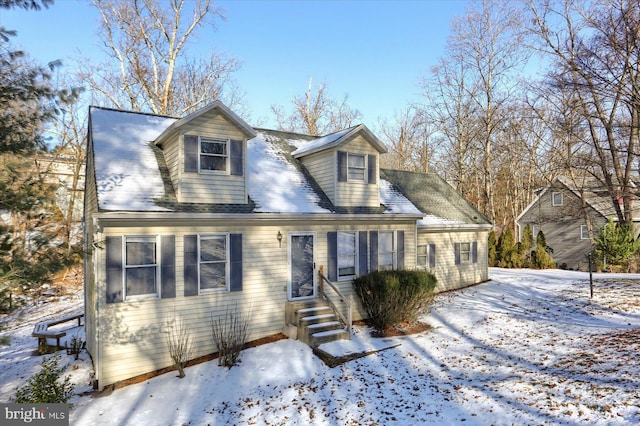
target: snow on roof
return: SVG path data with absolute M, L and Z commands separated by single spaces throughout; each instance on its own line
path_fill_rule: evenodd
M 250 198 L 257 204 L 256 211 L 261 212 L 296 213 L 330 213 L 330 211 L 319 206 L 319 197 L 310 186 L 303 175 L 281 154 L 277 152 L 273 145 L 264 140 L 264 134 L 260 134 L 255 138 L 251 139 L 248 143 L 247 163 L 248 167 L 248 190 Z
M 107 210 L 144 211 L 163 211 L 168 210 L 155 204 L 154 200 L 164 195 L 164 186 L 153 149 L 150 143 L 177 119 L 134 113 L 102 109 L 91 109 L 91 132 L 93 143 L 95 171 L 99 208 Z
M 405 214 L 421 214 L 422 212 L 409 200 L 401 193 L 395 189 L 391 183 L 383 179 L 380 179 L 379 188 L 380 186 L 380 201 L 386 208 L 385 213 Z
M 425 215 L 422 219 L 417 221 L 417 227 L 432 225 L 444 225 L 461 224 L 465 224 L 465 222 L 451 219 L 444 218 L 433 215 Z
M 337 144 L 341 139 L 352 131 L 359 126 L 355 126 L 319 138 L 311 142 L 308 142 L 302 145 L 291 154 L 295 157 L 298 157 L 305 154 L 331 147 Z

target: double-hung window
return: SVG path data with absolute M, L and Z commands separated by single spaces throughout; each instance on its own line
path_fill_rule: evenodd
M 125 239 L 125 262 L 124 266 L 125 298 L 134 298 L 142 296 L 157 295 L 158 291 L 159 272 L 157 251 L 158 245 L 156 236 L 127 236 Z
M 379 270 L 393 270 L 396 266 L 396 253 L 394 237 L 394 231 L 380 231 L 378 234 L 378 266 Z
M 348 167 L 348 181 L 356 181 L 365 182 L 366 176 L 366 168 L 365 155 L 348 153 L 347 161 Z
M 357 248 L 356 240 L 357 232 L 337 232 L 337 259 L 338 279 L 342 280 L 350 279 L 356 276 Z
M 562 192 L 552 192 L 552 205 L 555 206 L 562 206 L 563 204 L 563 196 Z
M 426 244 L 419 244 L 417 247 L 417 267 L 422 268 L 426 268 L 429 264 L 429 252 L 428 247 L 430 247 Z
M 460 259 L 461 263 L 470 263 L 472 258 L 471 257 L 471 243 L 469 242 L 462 242 L 464 243 L 460 243 Z
M 204 137 L 199 137 L 199 151 L 200 171 L 209 172 L 207 171 L 227 172 L 228 168 L 228 142 L 227 140 Z
M 199 240 L 199 288 L 200 292 L 204 292 L 228 289 L 228 249 L 228 234 L 214 234 L 212 235 L 200 235 Z
M 589 233 L 588 230 L 587 225 L 582 225 L 581 224 L 580 229 L 581 240 L 586 240 L 590 239 Z
M 436 260 L 436 245 L 432 243 L 430 244 L 417 244 L 417 255 L 416 266 L 421 269 L 428 268 L 434 268 Z

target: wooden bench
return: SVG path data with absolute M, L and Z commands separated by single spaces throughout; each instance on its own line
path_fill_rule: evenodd
M 63 323 L 76 320 L 78 321 L 78 326 L 82 326 L 82 319 L 85 315 L 82 313 L 67 316 L 54 320 L 41 322 L 36 324 L 32 333 L 32 336 L 38 338 L 38 352 L 46 352 L 48 346 L 47 342 L 47 338 L 56 338 L 56 348 L 60 348 L 60 338 L 66 336 L 66 330 L 48 330 L 49 327 Z

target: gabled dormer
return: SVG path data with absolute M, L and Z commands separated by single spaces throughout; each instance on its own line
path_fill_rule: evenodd
M 178 202 L 185 203 L 242 204 L 248 203 L 246 174 L 247 140 L 256 136 L 255 130 L 218 100 L 207 106 L 173 123 L 155 140 L 155 144 L 162 149 L 167 167 L 175 190 Z
M 300 160 L 330 199 L 335 206 L 342 207 L 380 207 L 379 184 L 379 155 L 388 152 L 383 143 L 363 124 L 330 134 L 303 145 L 292 153 L 294 157 Z

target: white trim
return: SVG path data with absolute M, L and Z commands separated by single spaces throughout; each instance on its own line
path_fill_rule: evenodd
M 386 233 L 391 233 L 392 241 L 392 249 L 391 253 L 392 257 L 392 270 L 397 270 L 397 230 L 384 230 L 378 230 L 378 240 L 377 245 L 378 243 L 377 249 L 378 247 L 377 256 L 377 268 L 379 271 L 384 270 L 381 267 L 380 257 L 382 252 L 381 249 L 381 234 Z M 387 254 L 390 252 L 383 252 Z
M 472 242 L 460 242 L 460 254 L 459 252 L 460 260 L 460 264 L 469 264 L 473 263 L 472 250 L 474 241 L 470 241 Z M 464 250 L 462 246 L 466 244 L 470 245 L 468 251 Z M 468 258 L 467 260 L 463 260 L 463 253 L 467 253 L 468 254 Z
M 127 302 L 135 301 L 159 299 L 161 292 L 161 278 L 160 274 L 161 270 L 161 240 L 159 235 L 122 235 L 122 274 L 123 296 L 123 301 Z M 128 268 L 127 261 L 127 242 L 135 242 L 136 238 L 140 242 L 150 242 L 155 240 L 155 284 L 156 289 L 155 293 L 148 293 L 128 296 L 127 291 L 127 270 L 136 267 L 142 267 L 145 265 L 133 265 Z
M 359 254 L 359 231 L 346 231 L 336 231 L 336 253 L 337 257 L 336 264 L 337 264 L 336 269 L 337 281 L 349 281 L 358 276 L 359 270 L 358 266 Z M 340 276 L 340 263 L 339 246 L 340 248 L 339 239 L 339 233 L 352 234 L 354 237 L 354 274 L 350 275 Z
M 316 266 L 317 242 L 317 233 L 312 231 L 296 231 L 294 232 L 289 232 L 287 237 L 288 267 L 287 301 L 298 301 L 312 299 L 316 298 L 318 293 L 317 284 Z M 312 254 L 313 258 L 312 263 L 313 261 L 313 291 L 311 296 L 300 297 L 292 298 L 292 251 L 292 238 L 298 236 L 313 236 L 313 252 Z
M 198 135 L 198 173 L 201 174 L 229 175 L 230 175 L 230 139 L 228 139 Z M 225 157 L 225 170 L 216 170 L 202 169 L 201 160 L 203 155 L 213 157 Z M 202 153 L 202 138 L 207 139 L 205 142 L 218 143 L 225 143 L 225 155 L 212 154 Z
M 590 240 L 589 234 L 588 230 L 587 225 L 580 225 L 580 239 L 583 240 Z M 585 232 L 587 236 L 585 238 L 584 236 Z
M 551 195 L 552 206 L 556 207 L 561 206 L 563 206 L 564 199 L 564 195 L 562 192 L 558 191 L 553 191 Z M 556 203 L 556 197 L 557 195 L 560 196 L 560 200 L 559 203 Z
M 347 168 L 346 172 L 347 178 L 347 182 L 356 183 L 368 183 L 368 158 L 367 154 L 362 154 L 356 153 L 346 152 L 347 158 Z M 357 166 L 350 166 L 349 161 L 349 157 L 361 157 L 363 162 L 363 167 L 361 168 Z M 351 179 L 349 173 L 351 168 L 363 171 L 363 175 L 362 179 Z
M 198 288 L 198 295 L 230 291 L 230 261 L 229 257 L 230 253 L 229 240 L 229 233 L 203 233 L 201 234 L 197 234 L 197 256 Z M 201 289 L 201 283 L 200 269 L 201 263 L 201 238 L 210 239 L 225 236 L 225 284 L 224 288 L 209 288 Z

